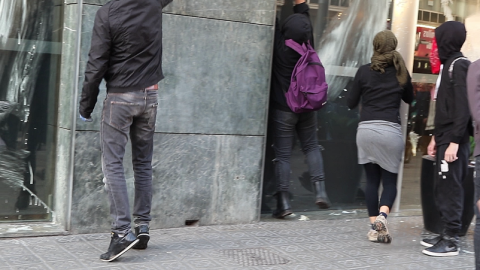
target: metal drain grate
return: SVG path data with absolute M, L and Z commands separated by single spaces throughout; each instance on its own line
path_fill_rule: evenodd
M 233 259 L 238 263 L 243 266 L 248 266 L 271 265 L 286 264 L 290 261 L 266 249 L 258 248 L 252 248 L 250 249 L 233 249 L 223 250 L 222 253 L 229 258 Z

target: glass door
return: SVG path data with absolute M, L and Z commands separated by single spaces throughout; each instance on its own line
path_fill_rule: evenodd
M 389 28 L 391 15 L 391 1 L 366 0 L 358 1 L 339 0 L 335 1 L 309 0 L 311 20 L 314 27 L 315 47 L 326 70 L 329 87 L 328 103 L 317 114 L 318 129 L 317 134 L 321 147 L 324 162 L 327 192 L 332 203 L 332 209 L 341 209 L 364 208 L 364 189 L 366 183 L 362 167 L 357 164 L 356 131 L 359 120 L 358 109 L 349 110 L 346 104 L 346 94 L 359 66 L 369 63 L 372 55 L 372 43 L 375 34 L 385 29 Z M 306 161 L 297 141 L 294 147 L 291 159 L 290 189 L 292 201 L 292 207 L 294 211 L 302 211 L 319 210 L 314 203 L 313 189 L 310 181 Z M 270 213 L 275 207 L 276 199 L 272 196 L 275 192 L 275 181 L 273 169 L 273 162 L 274 154 L 271 146 L 272 142 L 270 129 L 267 138 L 267 144 L 262 206 L 262 213 Z M 277 1 L 277 16 L 281 22 L 288 16 L 293 13 L 293 0 Z

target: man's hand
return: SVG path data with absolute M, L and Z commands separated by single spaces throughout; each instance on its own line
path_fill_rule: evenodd
M 457 154 L 459 145 L 455 143 L 450 143 L 445 152 L 444 160 L 448 162 L 453 162 L 457 160 L 458 159 Z
M 93 121 L 91 117 L 87 118 L 84 117 L 80 114 L 79 116 L 82 121 L 87 122 L 92 122 Z
M 427 151 L 428 155 L 432 156 L 434 157 L 436 153 L 436 145 L 435 140 L 433 135 L 432 138 L 427 148 Z
M 306 2 L 306 0 L 294 0 L 295 4 L 296 5 Z

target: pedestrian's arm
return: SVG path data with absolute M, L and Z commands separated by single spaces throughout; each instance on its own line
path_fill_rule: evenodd
M 409 73 L 408 76 L 407 82 L 403 87 L 402 100 L 406 103 L 411 104 L 414 98 L 413 87 Z
M 89 119 L 97 101 L 97 97 L 99 92 L 99 86 L 107 70 L 110 57 L 111 38 L 110 37 L 110 28 L 108 20 L 108 8 L 102 8 L 97 12 L 94 24 L 88 62 L 87 62 L 82 92 L 80 100 L 80 107 L 79 112 L 82 117 Z
M 352 85 L 352 88 L 348 90 L 347 95 L 347 106 L 351 109 L 353 109 L 358 106 L 359 103 L 361 98 L 362 89 L 361 82 L 362 75 L 362 70 L 363 69 L 359 68 L 355 76 L 354 81 Z
M 466 85 L 466 78 L 467 72 L 470 62 L 465 60 L 458 60 L 455 64 L 452 74 L 453 84 L 453 105 L 452 112 L 453 128 L 452 137 L 450 140 L 450 142 L 458 144 L 463 138 L 468 127 L 470 116 L 469 106 Z

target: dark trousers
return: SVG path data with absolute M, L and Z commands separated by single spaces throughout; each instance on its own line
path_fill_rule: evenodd
M 129 200 L 126 181 L 124 173 L 123 160 L 125 152 L 125 147 L 130 136 L 132 148 L 132 159 L 134 175 L 134 198 L 133 215 L 135 224 L 148 224 L 151 220 L 150 214 L 152 198 L 152 171 L 153 139 L 157 109 L 157 90 L 141 90 L 127 93 L 108 93 L 104 103 L 101 130 L 102 163 L 105 185 L 110 201 L 110 212 L 112 219 L 112 231 L 121 234 L 131 230 L 131 220 Z
M 475 221 L 474 240 L 475 261 L 476 269 L 480 270 L 480 212 L 478 208 L 477 203 L 480 199 L 480 156 L 476 156 L 475 159 L 475 172 L 474 176 L 475 196 L 475 201 L 474 199 L 475 204 L 476 222 Z
M 316 112 L 302 113 L 296 113 L 273 109 L 271 113 L 274 127 L 274 136 L 275 166 L 275 172 L 277 191 L 289 191 L 289 179 L 291 170 L 290 161 L 296 132 L 303 151 L 306 156 L 306 160 L 308 165 L 310 176 L 312 182 L 324 180 L 324 175 L 323 160 L 318 143 L 316 131 L 317 131 Z
M 439 210 L 441 217 L 445 224 L 444 233 L 450 236 L 457 236 L 461 229 L 462 225 L 461 219 L 463 211 L 464 197 L 463 181 L 466 179 L 468 171 L 469 149 L 469 144 L 460 144 L 457 154 L 458 159 L 456 161 L 448 163 L 448 171 L 442 172 L 441 166 L 448 144 L 437 145 L 436 161 L 437 169 L 435 188 L 435 201 Z
M 397 180 L 398 174 L 390 172 L 382 168 L 378 164 L 368 163 L 364 165 L 367 180 L 366 191 L 366 202 L 369 216 L 379 216 L 379 206 L 387 206 L 391 209 L 395 200 L 397 193 Z M 379 202 L 378 190 L 380 185 L 382 182 L 383 188 L 382 194 Z

